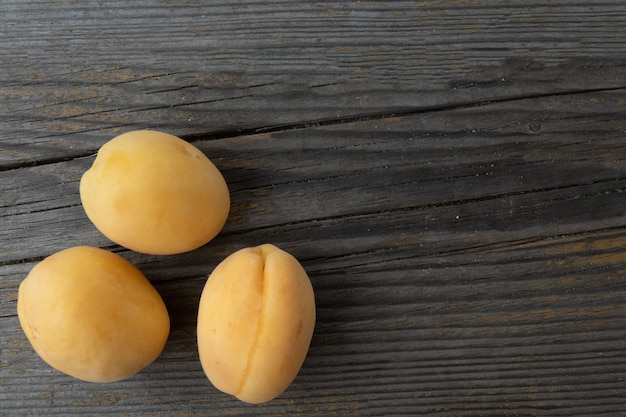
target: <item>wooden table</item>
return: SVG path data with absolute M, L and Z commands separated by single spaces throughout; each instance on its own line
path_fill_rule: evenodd
M 0 415 L 20 416 L 620 416 L 626 411 L 626 2 L 618 0 L 552 2 L 476 0 L 309 2 L 111 0 L 2 0 L 0 12 Z M 117 252 L 138 266 L 162 294 L 171 315 L 172 331 L 162 356 L 134 377 L 119 383 L 90 385 L 52 370 L 35 354 L 19 326 L 16 311 L 17 286 L 37 262 L 56 251 L 75 245 L 99 246 Z M 265 405 L 246 405 L 212 387 L 199 366 L 195 336 L 196 305 L 208 275 L 220 260 L 238 248 L 270 242 L 294 254 L 308 271 L 316 292 L 318 318 L 311 347 L 300 374 L 284 394 Z M 120 133 L 145 128 L 166 131 L 197 145 L 221 169 L 229 185 L 233 204 L 229 220 L 218 238 L 194 252 L 165 257 L 141 255 L 112 244 L 88 221 L 79 200 L 78 182 L 101 145 Z

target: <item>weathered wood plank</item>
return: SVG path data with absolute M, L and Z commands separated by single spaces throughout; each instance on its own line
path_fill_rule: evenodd
M 621 207 L 615 204 L 597 212 L 596 194 L 604 194 L 619 201 L 624 184 L 623 131 L 626 126 L 622 113 L 613 111 L 623 96 L 621 91 L 517 101 L 412 116 L 263 134 L 229 139 L 196 142 L 224 172 L 232 194 L 233 213 L 223 233 L 231 235 L 257 230 L 259 234 L 285 230 L 286 226 L 320 221 L 343 222 L 351 217 L 375 217 L 391 213 L 431 213 L 423 221 L 426 228 L 438 222 L 438 212 L 445 211 L 462 219 L 449 233 L 472 232 L 479 222 L 488 227 L 494 239 L 515 237 L 514 225 L 519 224 L 522 239 L 534 225 L 546 233 L 569 233 L 593 226 L 601 228 L 606 220 L 619 219 L 623 214 Z M 78 195 L 78 180 L 94 158 L 81 158 L 72 161 L 4 172 L 0 189 L 6 202 L 2 209 L 8 224 L 0 233 L 0 238 L 7 242 L 0 256 L 1 262 L 44 256 L 55 246 L 54 239 L 66 239 L 64 231 L 69 227 L 75 234 L 76 242 L 95 241 L 102 246 L 107 244 L 84 219 Z M 575 199 L 581 209 L 587 201 L 590 207 L 570 213 L 565 208 Z M 480 214 L 484 206 L 496 211 L 493 219 L 481 219 Z M 600 108 L 595 114 L 586 109 L 588 102 Z M 42 229 L 48 230 L 39 243 L 33 242 Z
M 175 129 L 180 135 L 223 135 L 269 127 L 419 110 L 502 99 L 625 86 L 626 44 L 622 41 L 626 8 L 619 0 L 575 1 L 557 5 L 525 1 L 507 4 L 497 1 L 310 2 L 305 4 L 282 1 L 269 3 L 245 1 L 224 3 L 188 2 L 172 6 L 171 2 L 136 0 L 120 3 L 93 0 L 62 2 L 4 0 L 0 17 L 0 151 L 0 168 L 13 167 L 22 163 L 89 154 L 117 132 L 138 128 Z
M 135 378 L 116 384 L 98 385 L 81 383 L 47 368 L 32 352 L 18 326 L 14 311 L 16 287 L 36 259 L 73 244 L 111 245 L 85 219 L 78 196 L 78 180 L 92 159 L 84 158 L 0 172 L 0 192 L 9 199 L 2 212 L 0 283 L 0 337 L 9 347 L 0 351 L 0 377 L 11 382 L 0 387 L 0 403 L 9 415 L 137 415 L 152 416 L 227 415 L 362 416 L 393 415 L 476 416 L 529 415 L 573 416 L 618 414 L 623 408 L 626 374 L 625 208 L 626 152 L 623 90 L 518 100 L 358 122 L 278 131 L 221 139 L 193 137 L 194 142 L 222 169 L 231 189 L 234 210 L 224 232 L 209 245 L 191 253 L 169 257 L 146 256 L 111 247 L 138 265 L 152 280 L 165 299 L 172 317 L 172 334 L 163 356 Z M 195 314 L 201 289 L 212 267 L 231 250 L 268 241 L 284 247 L 300 258 L 312 277 L 318 304 L 318 324 L 309 356 L 294 385 L 282 397 L 264 406 L 245 406 L 212 389 L 200 369 L 195 346 Z

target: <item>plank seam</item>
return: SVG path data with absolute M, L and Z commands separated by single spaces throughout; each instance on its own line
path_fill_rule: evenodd
M 388 119 L 401 117 L 416 116 L 448 111 L 486 106 L 494 104 L 555 97 L 623 90 L 626 86 L 617 87 L 567 90 L 557 92 L 534 94 L 524 94 L 477 101 L 422 107 L 415 109 L 393 111 L 344 117 L 315 120 L 303 122 L 264 126 L 241 129 L 234 129 L 205 133 L 186 135 L 180 137 L 190 143 L 231 138 L 267 133 L 273 133 L 305 129 L 309 129 L 353 123 Z M 98 151 L 94 149 L 70 156 L 37 159 L 31 161 L 4 165 L 0 167 L 0 172 L 65 162 L 80 158 L 91 157 Z M 174 107 L 169 105 L 150 108 L 136 109 L 135 112 Z M 238 99 L 250 96 L 239 96 L 208 101 L 209 102 Z M 205 102 L 191 102 L 177 105 L 175 106 L 186 106 Z M 97 114 L 111 112 L 112 110 L 96 111 L 88 114 Z M 86 115 L 82 114 L 63 118 L 69 119 Z

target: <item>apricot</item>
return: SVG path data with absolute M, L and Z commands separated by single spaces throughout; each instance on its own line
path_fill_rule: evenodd
M 207 280 L 200 299 L 197 326 L 197 337 L 201 365 L 211 383 L 218 389 L 248 403 L 259 403 L 269 401 L 283 392 L 291 383 L 298 373 L 307 354 L 314 329 L 316 312 L 313 288 L 305 271 L 297 260 L 290 254 L 272 245 L 266 244 L 253 248 L 242 249 L 227 257 L 216 267 Z
M 97 229 L 113 242 L 138 252 L 157 255 L 165 255 L 186 252 L 204 245 L 214 238 L 224 226 L 230 209 L 230 198 L 227 185 L 219 170 L 199 149 L 178 137 L 162 132 L 145 130 L 128 132 L 112 139 L 101 147 L 91 168 L 83 174 L 80 184 L 80 196 L 85 212 Z
M 55 369 L 79 379 L 91 382 L 111 382 L 125 379 L 133 375 L 155 360 L 161 354 L 169 334 L 170 323 L 165 304 L 156 290 L 139 270 L 119 255 L 97 248 L 85 246 L 78 246 L 57 252 L 38 263 L 21 283 L 18 292 L 17 309 L 20 324 L 32 346 L 42 359 Z

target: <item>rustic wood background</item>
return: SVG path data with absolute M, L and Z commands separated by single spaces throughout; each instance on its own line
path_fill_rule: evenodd
M 309 2 L 110 0 L 1 0 L 0 5 L 0 415 L 13 416 L 458 416 L 624 416 L 626 412 L 626 5 L 622 0 L 552 2 L 476 0 Z M 19 326 L 16 314 L 17 286 L 36 262 L 63 248 L 84 244 L 109 248 L 137 264 L 165 298 L 172 320 L 172 333 L 161 358 L 133 378 L 114 384 L 88 384 L 53 371 L 34 353 Z M 249 406 L 215 390 L 201 371 L 195 344 L 195 318 L 201 289 L 214 266 L 235 249 L 269 241 L 299 257 L 317 290 L 318 320 L 310 352 L 297 379 L 282 396 L 264 405 Z M 110 243 L 89 223 L 79 202 L 78 181 L 101 145 L 120 133 L 146 127 L 182 136 L 205 152 L 223 172 L 232 193 L 232 215 L 220 236 L 203 248 L 179 256 L 157 257 L 133 253 Z

